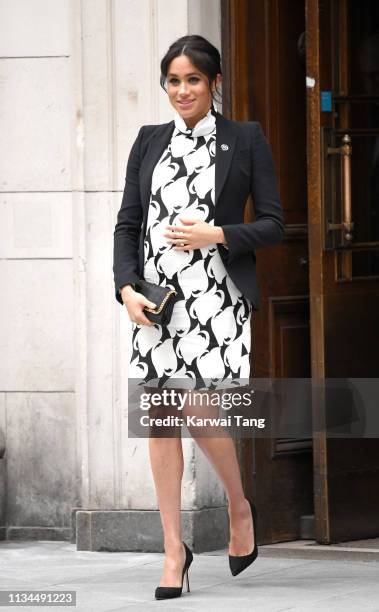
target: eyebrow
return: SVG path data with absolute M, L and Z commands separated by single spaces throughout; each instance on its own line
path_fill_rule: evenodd
M 185 75 L 183 75 L 187 77 L 192 76 L 200 76 L 200 74 L 195 72 L 191 72 L 193 73 L 188 73 Z M 177 77 L 178 75 L 174 73 L 170 73 L 167 75 L 168 77 L 172 76 Z

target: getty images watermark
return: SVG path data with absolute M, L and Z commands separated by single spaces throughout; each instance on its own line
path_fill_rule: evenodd
M 256 378 L 227 380 L 203 379 L 175 379 L 167 377 L 158 381 L 128 378 L 128 399 L 124 402 L 123 415 L 128 431 L 128 437 L 159 437 L 204 435 L 217 437 L 233 435 L 233 437 L 248 438 L 260 437 L 269 438 L 305 439 L 320 435 L 337 438 L 379 438 L 379 413 L 376 400 L 379 396 L 379 378 Z
M 150 412 L 140 416 L 140 424 L 144 427 L 178 427 L 184 424 L 188 427 L 256 427 L 260 429 L 264 428 L 266 419 L 246 416 L 247 415 L 233 413 L 223 415 L 219 413 L 220 409 L 225 412 L 241 406 L 248 407 L 253 407 L 253 400 L 254 388 L 242 393 L 236 391 L 219 393 L 214 391 L 203 392 L 197 391 L 182 391 L 174 389 L 163 389 L 158 392 L 145 392 L 140 395 L 140 410 Z M 154 408 L 159 408 L 160 416 L 152 415 Z M 163 414 L 173 410 L 178 414 Z M 212 414 L 215 408 L 219 415 Z M 200 409 L 201 414 L 197 413 Z

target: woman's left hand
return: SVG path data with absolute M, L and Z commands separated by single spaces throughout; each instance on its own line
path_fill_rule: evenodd
M 180 217 L 180 220 L 183 225 L 171 225 L 167 226 L 167 231 L 163 234 L 167 239 L 168 243 L 172 244 L 175 250 L 189 250 L 204 247 L 210 244 L 214 244 L 221 241 L 220 232 L 221 228 L 211 225 L 205 221 L 194 218 Z

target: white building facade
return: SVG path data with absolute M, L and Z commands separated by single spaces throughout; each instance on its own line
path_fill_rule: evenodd
M 220 48 L 220 0 L 11 0 L 0 0 L 1 134 L 1 282 L 2 292 L 0 394 L 0 467 L 0 537 L 12 539 L 69 539 L 75 525 L 79 549 L 159 550 L 161 538 L 159 516 L 148 456 L 148 440 L 128 438 L 127 399 L 129 321 L 127 313 L 115 300 L 112 268 L 114 227 L 122 196 L 128 152 L 141 125 L 170 121 L 173 111 L 159 83 L 161 57 L 176 38 L 188 33 L 201 33 Z M 197 533 L 205 548 L 220 547 L 227 528 L 225 495 L 215 473 L 192 440 L 184 439 L 185 465 L 182 502 L 185 533 L 194 542 Z

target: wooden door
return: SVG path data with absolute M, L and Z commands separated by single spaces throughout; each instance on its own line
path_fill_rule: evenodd
M 304 32 L 305 28 L 304 0 L 293 0 L 289 3 L 282 0 L 222 0 L 223 113 L 233 119 L 259 121 L 273 152 L 279 184 L 279 190 L 285 217 L 285 238 L 280 244 L 257 252 L 257 272 L 261 295 L 261 310 L 252 317 L 251 378 L 310 378 L 310 352 L 306 154 L 306 109 Z M 259 517 L 259 544 L 298 539 L 301 533 L 302 516 L 313 515 L 312 452 L 312 435 L 297 437 L 242 440 L 239 450 L 247 494 L 256 501 Z M 246 212 L 246 222 L 255 219 L 250 205 Z
M 335 378 L 376 378 L 379 371 L 379 4 L 377 0 L 306 0 L 308 205 L 310 283 L 311 369 L 313 378 L 328 380 Z M 323 430 L 315 435 L 313 444 L 316 538 L 321 544 L 377 536 L 379 532 L 379 441 L 374 438 L 340 439 L 328 436 Z M 331 407 L 316 401 L 314 408 L 314 423 L 327 420 Z

